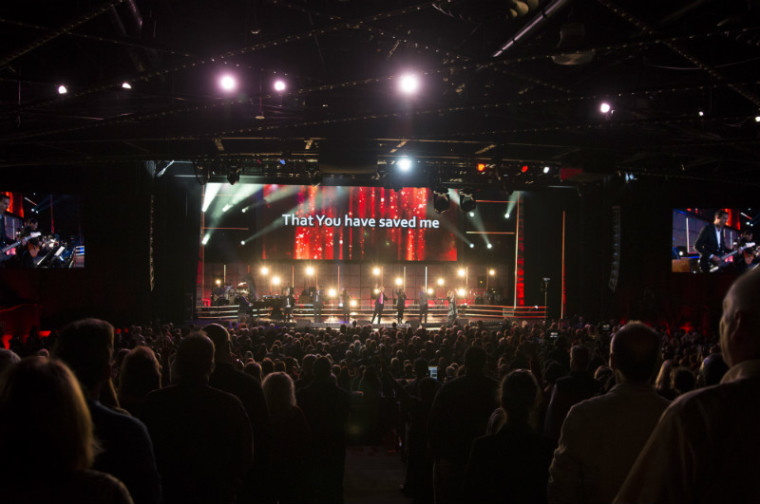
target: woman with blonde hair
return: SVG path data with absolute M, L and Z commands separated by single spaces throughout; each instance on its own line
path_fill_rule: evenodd
M 107 474 L 89 470 L 97 448 L 93 435 L 92 421 L 80 387 L 72 372 L 62 362 L 41 357 L 30 357 L 7 369 L 0 380 L 0 454 L 0 482 L 4 502 L 33 503 L 75 502 L 80 503 L 131 504 L 132 500 L 125 486 L 118 480 Z

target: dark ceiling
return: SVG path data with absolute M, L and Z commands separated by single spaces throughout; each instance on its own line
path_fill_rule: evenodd
M 400 0 L 150 0 L 49 2 L 9 0 L 0 4 L 0 96 L 4 117 L 0 138 L 0 166 L 96 164 L 105 168 L 124 162 L 155 160 L 159 168 L 174 160 L 193 161 L 213 174 L 242 169 L 243 176 L 316 181 L 323 175 L 347 183 L 364 183 L 394 169 L 394 163 L 402 153 L 416 157 L 419 168 L 417 177 L 403 184 L 520 185 L 521 166 L 553 168 L 547 183 L 557 183 L 559 168 L 571 169 L 576 183 L 616 173 L 757 183 L 760 147 L 760 9 L 759 0 L 650 1 L 646 0 L 444 0 L 423 3 Z M 397 90 L 398 78 L 405 70 L 418 73 L 422 88 L 416 97 L 402 97 Z M 241 86 L 229 97 L 215 85 L 221 71 L 235 72 Z M 283 78 L 289 87 L 282 95 L 271 88 L 275 78 Z M 612 112 L 604 115 L 598 110 L 602 101 L 610 102 Z M 475 162 L 487 163 L 486 175 L 476 174 Z M 64 82 L 69 92 L 60 96 L 56 89 Z

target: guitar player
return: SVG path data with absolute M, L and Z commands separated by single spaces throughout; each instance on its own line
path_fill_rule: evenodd
M 712 266 L 720 266 L 722 262 L 721 256 L 729 252 L 730 248 L 725 242 L 724 229 L 728 219 L 728 213 L 723 210 L 717 210 L 714 215 L 714 219 L 713 223 L 704 226 L 700 232 L 695 244 L 695 248 L 700 254 L 700 267 L 702 272 L 710 272 Z

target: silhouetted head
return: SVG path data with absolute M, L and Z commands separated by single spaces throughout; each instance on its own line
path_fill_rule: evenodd
M 610 354 L 610 367 L 622 374 L 624 379 L 632 382 L 647 383 L 651 381 L 657 371 L 660 354 L 660 336 L 651 328 L 639 322 L 629 322 L 615 333 L 611 343 Z
M 192 333 L 181 341 L 177 350 L 175 361 L 175 366 L 178 382 L 197 381 L 207 381 L 214 367 L 214 346 L 212 341 L 205 335 L 201 333 Z
M 111 324 L 103 320 L 91 318 L 75 321 L 64 328 L 57 339 L 54 351 L 54 357 L 63 361 L 75 374 L 84 388 L 91 390 L 109 379 L 111 374 L 111 362 L 114 344 L 114 329 Z

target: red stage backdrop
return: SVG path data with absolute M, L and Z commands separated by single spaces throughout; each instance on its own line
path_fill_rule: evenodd
M 425 188 L 405 188 L 399 191 L 375 187 L 289 186 L 265 185 L 257 195 L 261 200 L 257 207 L 257 225 L 262 243 L 262 259 L 345 260 L 400 261 L 456 261 L 457 209 L 453 201 L 450 209 L 442 214 L 434 213 L 430 190 Z

